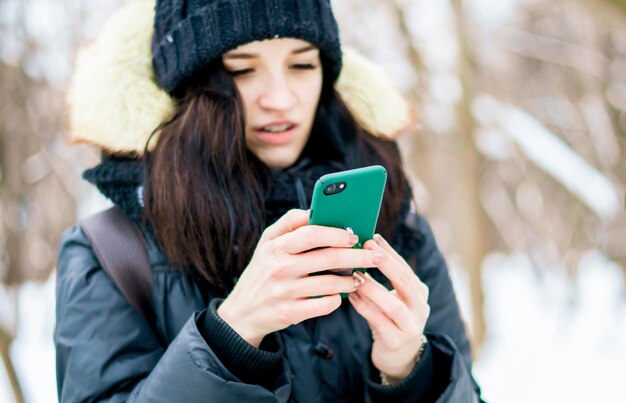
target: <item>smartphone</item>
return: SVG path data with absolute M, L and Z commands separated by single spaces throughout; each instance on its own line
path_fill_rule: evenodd
M 310 212 L 309 224 L 343 228 L 359 236 L 359 242 L 353 247 L 360 248 L 368 240 L 372 239 L 375 231 L 386 184 L 387 172 L 381 165 L 375 165 L 362 168 L 338 172 L 322 176 L 316 183 L 314 187 Z M 331 270 L 332 274 L 345 275 L 351 275 L 354 270 L 365 271 L 361 268 L 340 270 Z

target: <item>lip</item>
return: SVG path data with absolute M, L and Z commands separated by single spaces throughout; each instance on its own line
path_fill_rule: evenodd
M 299 127 L 299 125 L 291 121 L 284 120 L 282 121 L 277 121 L 265 124 L 261 126 L 254 127 L 253 130 L 256 137 L 260 140 L 266 143 L 273 144 L 283 144 L 287 143 L 291 141 L 295 135 Z M 291 125 L 295 126 L 286 131 L 278 133 L 272 133 L 261 131 L 262 127 L 268 126 L 269 125 Z

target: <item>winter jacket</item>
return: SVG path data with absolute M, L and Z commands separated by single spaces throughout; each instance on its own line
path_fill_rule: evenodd
M 210 301 L 208 314 L 214 314 L 219 298 L 205 294 L 190 277 L 167 265 L 156 243 L 148 237 L 148 253 L 153 272 L 153 293 L 157 335 L 152 332 L 150 324 L 127 302 L 101 267 L 80 226 L 68 229 L 62 239 L 58 263 L 56 344 L 58 388 L 60 402 L 106 401 L 205 402 L 348 402 L 401 401 L 474 402 L 479 400 L 479 389 L 471 375 L 470 347 L 445 262 L 437 247 L 432 233 L 425 219 L 419 216 L 415 227 L 422 239 L 414 262 L 416 274 L 430 288 L 429 301 L 431 312 L 424 331 L 429 341 L 426 355 L 410 376 L 399 384 L 382 387 L 377 381 L 369 357 L 372 341 L 367 323 L 346 300 L 334 313 L 325 317 L 315 318 L 270 335 L 282 349 L 282 370 L 271 388 L 244 383 L 230 372 L 200 334 L 198 322 Z M 434 389 L 422 386 L 426 378 L 435 383 L 436 396 L 428 396 Z M 429 367 L 424 370 L 424 359 Z

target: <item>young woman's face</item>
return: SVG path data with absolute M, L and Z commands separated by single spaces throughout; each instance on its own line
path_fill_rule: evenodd
M 232 75 L 235 83 L 242 97 L 246 115 L 246 136 L 247 148 L 266 164 L 271 167 L 282 168 L 292 165 L 297 159 L 305 146 L 310 134 L 322 87 L 322 72 L 319 51 L 314 45 L 300 39 L 282 38 L 263 41 L 256 41 L 238 47 L 223 55 L 223 64 Z

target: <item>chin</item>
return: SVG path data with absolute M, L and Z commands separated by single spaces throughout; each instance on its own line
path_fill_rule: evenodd
M 268 149 L 262 150 L 266 152 L 253 152 L 264 164 L 271 168 L 275 168 L 280 169 L 286 168 L 294 164 L 298 159 L 304 147 L 301 149 L 280 149 L 276 148 L 272 149 Z
M 277 156 L 263 156 L 259 158 L 269 167 L 274 168 L 281 169 L 286 168 L 292 165 L 297 161 L 298 155 L 292 156 Z
M 283 159 L 270 161 L 265 162 L 268 166 L 272 168 L 283 169 L 288 167 L 294 164 L 297 159 L 297 158 L 287 160 Z

